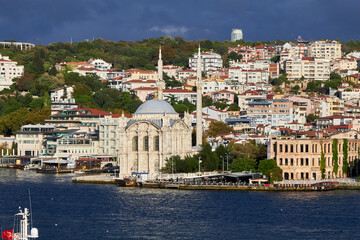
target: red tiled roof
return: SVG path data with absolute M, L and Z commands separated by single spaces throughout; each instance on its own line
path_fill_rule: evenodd
M 312 57 L 302 57 L 302 60 L 314 61 L 314 58 Z
M 140 86 L 142 87 L 130 89 L 133 91 L 153 91 L 157 89 L 156 87 L 146 87 Z
M 133 79 L 135 80 L 129 80 L 123 83 L 156 83 L 156 81 L 154 80 L 137 80 Z
M 191 93 L 195 94 L 197 92 L 186 89 L 179 88 L 175 88 L 173 89 L 165 89 L 163 90 L 165 94 L 166 93 Z

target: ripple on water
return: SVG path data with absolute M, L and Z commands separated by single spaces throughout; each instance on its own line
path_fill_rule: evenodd
M 0 227 L 11 227 L 13 216 L 19 205 L 28 206 L 27 188 L 31 188 L 33 206 L 34 226 L 38 227 L 40 232 L 40 240 L 87 239 L 205 239 L 252 239 L 256 238 L 269 239 L 355 239 L 360 237 L 356 227 L 360 214 L 360 208 L 357 203 L 360 196 L 360 191 L 304 192 L 258 192 L 194 191 L 130 188 L 121 188 L 111 185 L 72 184 L 70 175 L 51 175 L 8 169 L 0 169 Z

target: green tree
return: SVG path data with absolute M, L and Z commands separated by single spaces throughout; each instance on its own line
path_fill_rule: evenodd
M 313 122 L 320 116 L 318 116 L 314 114 L 310 114 L 306 116 L 306 122 L 309 123 Z
M 49 70 L 48 74 L 49 72 L 49 75 L 56 76 L 58 72 L 55 67 L 56 66 L 52 66 Z
M 259 163 L 258 168 L 259 172 L 263 173 L 265 175 L 270 178 L 270 182 L 272 183 L 275 181 L 281 181 L 282 179 L 282 170 L 279 166 L 278 168 L 276 161 L 273 159 L 268 159 L 264 160 L 261 160 Z
M 257 163 L 255 159 L 249 158 L 236 158 L 229 167 L 232 172 L 236 172 L 249 171 L 255 172 L 256 171 L 256 167 Z
M 233 103 L 231 104 L 230 104 L 228 109 L 226 110 L 229 111 L 240 111 L 240 107 L 237 105 L 239 104 Z
M 41 109 L 44 105 L 44 99 L 42 98 L 35 98 L 35 100 L 34 98 L 30 104 L 30 107 L 33 109 Z
M 239 61 L 242 59 L 242 55 L 235 52 L 230 52 L 228 55 L 228 60 Z
M 227 101 L 229 100 L 227 99 L 219 99 L 218 101 L 214 102 L 213 106 L 214 105 L 217 109 L 225 110 L 224 109 L 228 107 Z
M 204 144 L 200 153 L 200 154 L 202 161 L 202 170 L 205 171 L 213 171 L 218 169 L 219 163 L 219 159 L 217 155 L 212 151 L 212 148 L 209 143 L 205 143 L 207 144 Z
M 211 121 L 209 125 L 208 136 L 211 137 L 215 137 L 221 134 L 225 134 L 227 133 L 234 132 L 234 131 L 233 127 L 228 126 L 226 123 L 219 121 Z
M 182 113 L 188 111 L 188 107 L 186 105 L 182 104 L 176 104 L 174 105 L 173 106 L 174 110 L 178 113 Z
M 209 107 L 213 105 L 213 101 L 211 97 L 209 96 L 203 96 L 202 99 L 202 107 Z
M 337 139 L 333 139 L 332 146 L 333 162 L 333 171 L 335 174 L 336 177 L 338 174 L 338 166 L 339 168 L 338 161 L 338 141 Z
M 321 175 L 322 179 L 325 179 L 325 171 L 326 165 L 325 156 L 323 150 L 323 145 L 321 142 L 321 152 L 320 165 Z

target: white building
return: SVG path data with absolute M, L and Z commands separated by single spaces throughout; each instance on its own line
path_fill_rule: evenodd
M 211 52 L 203 52 L 199 55 L 201 55 L 201 61 L 202 71 L 204 72 L 213 71 L 223 67 L 223 61 L 220 54 L 215 53 Z M 189 60 L 189 65 L 190 69 L 197 71 L 197 61 L 198 55 L 197 53 L 190 57 Z
M 243 34 L 242 29 L 232 29 L 231 38 L 231 42 L 236 42 L 238 40 L 242 40 L 243 38 Z
M 180 81 L 182 81 L 187 78 L 190 77 L 196 76 L 196 71 L 194 70 L 188 69 L 184 69 L 186 70 L 182 70 L 178 71 L 177 75 L 177 79 Z
M 203 81 L 203 85 L 202 92 L 204 94 L 211 92 L 221 91 L 222 90 L 231 88 L 224 82 L 226 81 L 220 80 L 208 80 L 210 79 Z
M 226 118 L 230 117 L 229 116 L 228 112 L 223 110 L 217 109 L 213 107 L 204 107 L 206 108 L 202 108 L 202 112 L 208 116 L 208 118 L 215 119 L 215 120 L 225 122 Z
M 265 70 L 247 70 L 240 67 L 233 67 L 229 68 L 229 79 L 232 80 L 236 81 L 242 84 L 243 83 L 256 83 L 260 82 L 264 83 L 268 83 L 269 77 L 269 72 Z
M 96 69 L 102 70 L 106 71 L 111 69 L 112 68 L 112 64 L 110 63 L 108 63 L 101 59 L 93 59 L 95 60 L 90 60 L 89 63 L 92 64 L 95 68 Z
M 330 61 L 325 59 L 321 59 L 310 57 L 304 57 L 300 59 L 286 60 L 284 64 L 285 66 L 285 70 L 287 74 L 287 78 L 290 80 L 300 80 L 303 76 L 305 80 L 329 80 L 330 76 Z
M 45 151 L 46 145 L 43 144 L 45 140 L 46 135 L 54 131 L 55 127 L 51 125 L 43 125 L 37 124 L 39 125 L 26 125 L 22 126 L 20 131 L 16 132 L 16 141 L 18 144 L 18 156 L 40 156 Z
M 316 41 L 311 43 L 309 47 L 309 55 L 310 57 L 319 58 L 323 58 L 328 60 L 332 60 L 337 58 L 341 58 L 341 43 L 338 42 L 333 40 L 322 40 L 320 41 Z
M 170 78 L 172 77 L 177 78 L 178 72 L 182 70 L 182 68 L 178 66 L 169 65 L 165 65 L 164 67 L 163 65 L 163 72 L 165 72 Z
M 22 42 L 0 42 L 0 45 L 3 45 L 5 49 L 6 48 L 15 47 L 20 49 L 21 50 L 27 50 L 35 47 L 35 44 Z
M 72 97 L 73 89 L 72 85 L 68 87 L 66 86 L 62 88 L 58 88 L 50 91 L 51 102 L 54 103 L 75 103 L 75 101 Z
M 15 78 L 18 78 L 22 76 L 24 72 L 24 66 L 20 65 L 18 67 L 17 62 L 13 61 L 10 60 L 8 56 L 2 56 L 0 53 L 0 90 L 3 90 L 4 88 L 8 88 L 13 84 L 12 80 Z

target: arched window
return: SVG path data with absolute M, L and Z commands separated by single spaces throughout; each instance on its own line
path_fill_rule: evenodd
M 159 151 L 159 136 L 155 136 L 154 139 L 154 151 Z
M 132 142 L 132 150 L 134 151 L 138 151 L 138 136 L 134 136 L 136 137 L 133 137 Z
M 148 151 L 149 149 L 149 140 L 148 136 L 145 136 L 143 139 L 143 151 Z

